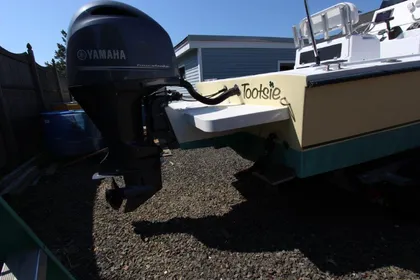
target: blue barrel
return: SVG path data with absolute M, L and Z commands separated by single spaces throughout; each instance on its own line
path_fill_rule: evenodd
M 73 110 L 69 111 L 55 111 L 42 113 L 44 132 L 44 141 L 45 147 L 54 157 L 73 157 L 88 154 L 98 150 L 104 148 L 104 144 L 102 136 L 100 132 L 91 120 L 83 110 Z

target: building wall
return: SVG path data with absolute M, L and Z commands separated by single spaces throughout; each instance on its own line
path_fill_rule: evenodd
M 202 50 L 203 80 L 210 79 L 219 79 L 251 75 L 259 74 L 278 71 L 278 60 L 295 61 L 295 49 L 272 49 L 266 48 L 262 49 L 240 48 L 207 48 Z
M 185 67 L 186 72 L 186 76 L 185 79 L 191 83 L 194 84 L 200 81 L 200 73 L 197 56 L 197 50 L 191 50 L 191 51 L 184 55 L 179 58 L 178 67 Z
M 194 86 L 196 83 L 200 81 L 200 71 L 198 63 L 198 59 L 197 57 L 198 53 L 196 49 L 194 49 L 183 55 L 177 58 L 178 64 L 178 68 L 183 67 L 185 67 L 185 79 L 189 82 Z M 183 94 L 185 96 L 189 96 L 188 92 L 183 88 L 179 87 L 168 87 L 168 89 L 176 90 Z

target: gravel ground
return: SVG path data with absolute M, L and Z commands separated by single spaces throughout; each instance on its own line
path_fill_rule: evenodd
M 420 279 L 420 226 L 385 213 L 380 209 L 327 184 L 313 180 L 285 186 L 280 190 L 269 189 L 255 180 L 235 179 L 234 174 L 250 166 L 250 162 L 242 159 L 229 149 L 215 150 L 210 148 L 186 151 L 174 150 L 172 157 L 168 157 L 163 169 L 164 189 L 133 213 L 123 214 L 110 209 L 104 201 L 104 192 L 110 183 L 103 181 L 98 187 L 90 178 L 100 158 L 91 159 L 59 171 L 52 176 L 43 179 L 36 188 L 30 189 L 17 201 L 11 202 L 15 209 L 78 279 L 358 279 Z

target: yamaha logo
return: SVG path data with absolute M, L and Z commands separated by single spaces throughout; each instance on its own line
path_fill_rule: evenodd
M 82 61 L 87 60 L 126 60 L 126 56 L 124 50 L 112 49 L 103 49 L 83 50 L 82 49 L 77 51 L 77 58 Z
M 87 56 L 87 55 L 86 51 L 82 50 L 78 50 L 77 53 L 77 58 L 80 60 L 85 60 Z

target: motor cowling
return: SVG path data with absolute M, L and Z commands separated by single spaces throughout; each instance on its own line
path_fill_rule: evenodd
M 106 85 L 114 84 L 117 88 L 119 84 L 123 89 L 144 90 L 146 94 L 148 86 L 153 90 L 158 86 L 179 81 L 179 76 L 173 44 L 168 34 L 162 26 L 146 14 L 139 10 L 126 4 L 114 1 L 100 1 L 85 5 L 72 17 L 67 35 L 67 72 L 69 87 Z

